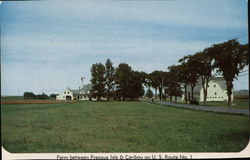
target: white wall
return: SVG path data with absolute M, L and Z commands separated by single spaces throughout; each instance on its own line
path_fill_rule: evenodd
M 213 81 L 211 81 L 210 80 L 208 89 L 207 93 L 207 97 L 206 101 L 226 101 L 228 100 L 227 91 L 227 90 L 221 88 L 221 86 L 217 83 Z M 203 91 L 203 89 L 201 89 L 201 93 L 200 96 L 201 100 L 199 101 L 203 102 L 204 98 Z M 233 93 L 231 96 L 231 100 L 233 100 Z
M 69 90 L 67 89 L 65 90 L 60 94 L 56 96 L 56 100 L 66 100 L 66 96 L 71 96 L 71 100 L 73 100 L 74 96 L 73 98 L 73 93 Z

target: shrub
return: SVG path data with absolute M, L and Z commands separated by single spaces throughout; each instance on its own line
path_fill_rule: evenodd
M 190 104 L 199 105 L 199 102 L 196 100 L 190 100 Z

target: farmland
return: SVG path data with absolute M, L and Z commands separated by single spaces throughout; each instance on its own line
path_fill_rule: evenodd
M 2 104 L 1 108 L 2 142 L 3 147 L 8 151 L 13 153 L 24 152 L 126 152 L 238 152 L 245 148 L 249 140 L 249 117 L 240 115 L 231 115 L 175 108 L 141 102 L 93 102 L 87 101 L 85 102 L 45 104 Z
M 13 99 L 15 100 L 3 100 L 2 99 L 1 104 L 55 104 L 60 103 L 58 104 L 65 103 L 74 103 L 78 101 L 73 101 L 57 100 L 19 100 Z

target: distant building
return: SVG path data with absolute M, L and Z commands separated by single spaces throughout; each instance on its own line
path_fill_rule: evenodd
M 67 89 L 65 90 L 60 94 L 56 96 L 56 100 L 89 100 L 89 92 L 85 92 L 81 90 L 75 90 Z
M 56 100 L 88 100 L 90 99 L 90 95 L 91 85 L 89 84 L 82 87 L 84 88 L 80 89 L 80 88 L 77 90 L 66 89 L 60 94 L 56 96 Z
M 224 78 L 222 77 L 215 77 L 208 83 L 207 96 L 206 102 L 207 101 L 227 101 L 228 99 L 226 87 L 226 82 Z M 203 88 L 202 87 L 201 80 L 198 80 L 197 84 L 194 88 L 194 99 L 200 102 L 203 102 L 204 100 Z M 187 97 L 189 101 L 191 98 L 191 88 L 189 85 L 187 88 Z M 233 101 L 233 92 L 232 90 L 231 100 Z M 184 100 L 184 95 L 183 93 L 182 100 Z

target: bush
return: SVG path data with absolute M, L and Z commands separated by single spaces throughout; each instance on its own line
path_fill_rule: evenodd
M 47 95 L 44 93 L 36 95 L 32 92 L 24 92 L 24 99 L 49 99 L 48 95 Z
M 36 95 L 32 92 L 24 92 L 24 96 L 23 94 L 24 98 L 25 99 L 32 99 L 36 98 Z
M 149 88 L 146 92 L 146 97 L 151 98 L 153 97 L 153 93 Z
M 190 100 L 190 104 L 199 105 L 199 102 L 196 100 Z

